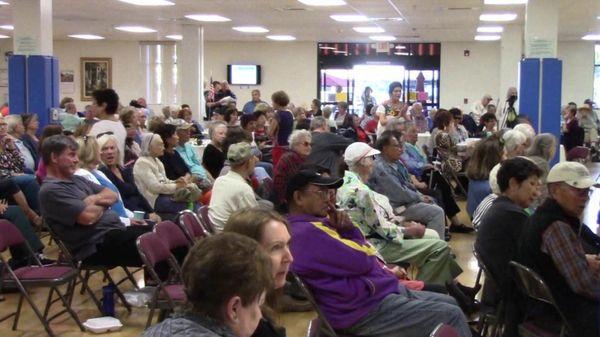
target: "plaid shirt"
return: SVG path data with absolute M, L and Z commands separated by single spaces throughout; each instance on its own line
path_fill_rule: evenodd
M 593 299 L 600 300 L 600 277 L 599 273 L 593 273 L 589 266 L 581 243 L 576 235 L 568 224 L 560 221 L 556 221 L 545 230 L 542 237 L 542 245 L 541 250 L 552 258 L 555 265 L 575 293 Z

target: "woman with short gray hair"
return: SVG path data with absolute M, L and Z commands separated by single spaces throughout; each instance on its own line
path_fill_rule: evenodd
M 277 163 L 274 168 L 274 177 L 273 182 L 276 195 L 276 203 L 278 207 L 284 208 L 288 181 L 299 171 L 306 161 L 307 157 L 310 155 L 312 146 L 311 144 L 312 136 L 310 132 L 306 130 L 296 130 L 289 136 L 289 150 L 285 152 Z
M 521 156 L 525 154 L 527 138 L 522 132 L 513 130 L 507 130 L 502 136 L 504 143 L 504 148 L 506 151 L 507 159 L 515 158 L 513 157 Z
M 531 210 L 537 208 L 548 196 L 548 190 L 546 184 L 546 178 L 549 172 L 550 168 L 549 162 L 555 157 L 557 145 L 557 140 L 555 136 L 549 133 L 543 133 L 536 136 L 535 137 L 531 146 L 527 152 L 526 157 L 535 163 L 541 171 L 542 173 L 539 177 L 541 181 L 540 190 L 540 195 L 530 206 Z

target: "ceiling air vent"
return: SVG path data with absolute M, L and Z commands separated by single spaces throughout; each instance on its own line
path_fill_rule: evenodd
M 310 9 L 299 7 L 278 7 L 273 9 L 280 12 L 297 12 L 310 11 Z
M 448 7 L 450 8 L 446 8 L 450 11 L 461 11 L 474 10 L 474 8 L 470 7 Z

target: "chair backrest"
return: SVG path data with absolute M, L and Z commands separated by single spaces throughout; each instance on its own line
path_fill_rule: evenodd
M 338 335 L 329 323 L 318 305 L 312 293 L 309 289 L 300 278 L 299 276 L 294 273 L 290 272 L 290 275 L 292 275 L 294 281 L 304 293 L 318 315 L 319 320 L 313 323 L 319 323 L 320 332 L 329 337 L 337 337 Z
M 208 215 L 209 206 L 205 205 L 200 207 L 198 211 L 199 215 L 200 218 L 207 231 L 212 234 L 216 234 L 215 233 L 214 227 Z
M 486 278 L 486 282 L 489 281 L 497 288 L 498 284 L 495 280 L 494 275 L 492 275 L 479 254 L 475 248 L 474 246 L 473 248 L 473 254 L 476 259 L 478 263 L 478 265 L 485 273 Z
M 4 252 L 8 248 L 13 246 L 20 245 L 26 242 L 22 234 L 14 224 L 9 221 L 4 219 L 0 219 L 0 252 Z
M 439 323 L 441 324 L 437 325 L 430 335 L 430 337 L 460 337 L 460 335 L 456 329 L 449 325 L 443 323 Z
M 184 210 L 179 213 L 178 218 L 178 223 L 192 244 L 197 239 L 205 237 L 211 235 L 203 225 L 202 222 L 198 216 L 193 212 L 189 210 Z
M 167 247 L 171 251 L 178 248 L 185 247 L 190 247 L 191 245 L 190 241 L 180 227 L 170 220 L 166 220 L 159 223 L 155 226 L 154 230 L 158 236 Z
M 161 262 L 165 262 L 169 260 L 171 254 L 168 248 L 165 244 L 161 239 L 157 233 L 153 232 L 149 232 L 142 235 L 137 239 L 136 244 L 141 258 L 144 263 L 147 267 L 153 267 L 157 264 Z

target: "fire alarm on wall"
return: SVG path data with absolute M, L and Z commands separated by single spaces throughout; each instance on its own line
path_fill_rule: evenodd
M 464 55 L 465 57 L 469 57 L 470 55 L 470 50 L 464 50 Z

